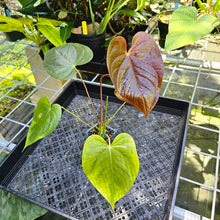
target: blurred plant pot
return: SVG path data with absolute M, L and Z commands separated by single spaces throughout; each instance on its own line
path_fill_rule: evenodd
M 48 79 L 49 74 L 44 70 L 44 66 L 42 64 L 42 59 L 40 55 L 39 54 L 39 49 L 37 45 L 35 46 L 29 46 L 25 48 L 26 54 L 28 58 L 28 63 L 29 61 L 35 80 L 36 84 L 48 89 L 43 89 L 39 88 L 31 97 L 32 104 L 33 103 L 37 103 L 40 98 L 44 96 L 46 96 L 50 99 L 54 94 L 54 91 L 51 90 L 58 90 L 63 86 L 66 81 L 64 80 L 57 79 L 50 76 Z M 54 99 L 56 98 L 55 96 Z
M 72 31 L 70 38 L 67 39 L 67 43 L 78 43 L 83 44 L 87 46 L 92 50 L 94 55 L 92 61 L 95 62 L 103 62 L 105 59 L 105 46 L 104 48 L 105 42 L 105 32 L 104 32 L 100 34 L 92 34 L 93 32 L 93 28 L 92 24 L 88 24 L 87 26 L 88 34 L 82 34 L 82 27 L 80 26 L 76 28 L 73 28 Z M 96 28 L 97 30 L 99 25 L 97 22 L 96 24 Z
M 5 35 L 7 40 L 13 42 L 17 41 L 18 40 L 24 39 L 25 37 L 26 36 L 22 33 L 17 31 L 14 31 L 10 32 L 4 32 Z
M 69 42 L 78 43 L 83 44 L 87 46 L 92 50 L 94 55 L 92 61 L 97 62 L 103 62 L 105 58 L 105 46 L 104 48 L 105 40 L 105 33 L 100 34 L 88 35 L 78 34 L 74 34 L 72 33 L 70 38 L 66 41 Z
M 168 29 L 169 25 L 168 24 L 163 22 L 159 20 L 158 21 L 159 37 L 159 44 L 161 48 L 164 48 L 165 46 L 166 35 L 168 34 Z
M 159 37 L 159 44 L 161 48 L 164 48 L 165 47 L 165 43 L 166 37 L 168 33 L 169 26 L 169 22 L 173 11 L 167 11 L 158 15 L 158 21 Z

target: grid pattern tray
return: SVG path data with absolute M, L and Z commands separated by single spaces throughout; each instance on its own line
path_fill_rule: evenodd
M 150 114 L 148 119 L 133 107 L 129 105 L 125 105 L 116 116 L 110 125 L 114 131 L 113 137 L 122 132 L 126 132 L 133 136 L 135 140 L 139 157 L 140 164 L 140 168 L 138 176 L 134 184 L 126 196 L 121 199 L 117 202 L 113 211 L 110 206 L 95 189 L 83 173 L 81 163 L 81 153 L 88 129 L 85 125 L 67 113 L 63 113 L 62 118 L 56 130 L 50 135 L 23 152 L 24 141 L 23 139 L 1 165 L 0 170 L 1 188 L 20 196 L 59 214 L 70 219 L 89 219 L 93 220 L 116 219 L 167 219 L 171 218 L 174 206 L 178 180 L 182 156 L 185 132 L 185 127 L 188 109 L 188 103 L 181 101 L 164 98 L 160 98 L 154 109 Z M 95 120 L 91 110 L 91 106 L 80 82 L 72 82 L 56 101 L 61 104 L 87 122 L 94 122 Z M 122 103 L 114 97 L 112 88 L 103 87 L 103 91 L 104 97 L 109 95 L 108 116 L 112 115 Z M 87 85 L 98 113 L 100 108 L 99 97 L 99 87 L 88 83 Z

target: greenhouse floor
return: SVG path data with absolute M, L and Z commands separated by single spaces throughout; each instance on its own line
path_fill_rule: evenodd
M 203 219 L 220 220 L 220 110 L 220 36 L 215 37 L 210 36 L 199 41 L 193 46 L 188 46 L 183 49 L 164 54 L 162 50 L 165 67 L 165 74 L 160 95 L 190 102 L 190 113 L 184 154 L 174 214 L 174 219 L 196 219 Z M 48 95 L 51 101 L 59 94 L 68 83 L 68 81 L 56 81 L 46 74 L 43 68 L 41 60 L 39 56 L 35 56 L 36 50 L 30 47 L 31 43 L 25 40 L 14 42 L 8 42 L 3 35 L 0 34 L 0 132 L 0 152 L 6 151 L 10 152 L 24 135 L 30 124 L 33 111 L 36 102 L 41 95 Z M 89 78 L 84 80 L 97 81 L 99 77 L 97 74 L 91 74 Z M 43 76 L 39 78 L 32 76 L 39 71 Z M 157 40 L 157 32 L 153 34 L 154 39 Z M 38 59 L 33 62 L 32 59 Z

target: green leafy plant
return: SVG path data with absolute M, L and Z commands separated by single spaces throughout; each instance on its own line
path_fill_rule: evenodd
M 35 83 L 35 81 L 32 75 L 30 75 L 30 70 L 27 68 L 19 68 L 19 69 L 15 66 L 5 64 L 0 67 L 0 77 L 8 75 L 6 74 L 8 73 L 12 73 L 6 78 L 8 79 L 2 79 L 0 83 L 0 94 L 2 95 L 6 93 L 10 90 L 12 90 L 7 94 L 11 97 L 15 97 L 18 99 L 22 99 L 26 97 L 33 89 L 34 88 L 30 85 Z M 0 102 L 0 116 L 4 116 L 8 114 L 19 102 L 17 100 L 4 97 L 6 98 L 1 99 Z M 11 60 L 12 63 L 16 65 L 16 64 L 20 59 L 19 55 L 15 56 Z M 24 82 L 29 84 L 20 84 L 16 86 L 18 80 L 19 81 L 23 80 L 25 78 Z M 24 61 L 22 59 L 20 62 Z
M 130 1 L 128 0 L 120 0 L 116 2 L 115 0 L 109 0 L 108 2 L 107 0 L 107 5 L 106 9 L 104 13 L 104 15 L 101 20 L 100 24 L 97 31 L 96 30 L 95 28 L 93 29 L 95 34 L 100 34 L 104 32 L 105 31 L 108 24 L 108 23 L 117 12 Z M 93 27 L 95 27 L 95 17 L 93 13 L 92 4 L 91 0 L 89 0 L 89 6 L 91 18 L 93 23 Z
M 116 15 L 112 18 L 108 24 L 109 27 L 112 34 L 124 36 L 126 39 L 128 35 L 133 35 L 138 31 L 142 30 L 146 30 L 148 26 L 148 30 L 149 32 L 153 26 L 154 28 L 153 21 L 157 19 L 155 14 L 161 13 L 159 12 L 166 10 L 170 4 L 166 1 L 162 0 L 130 0 L 127 4 L 118 11 Z M 147 23 L 151 18 L 152 20 L 151 24 L 147 26 Z M 107 41 L 106 44 L 107 46 Z
M 146 3 L 148 1 L 144 0 L 135 0 L 131 1 L 131 0 L 126 4 L 126 6 L 119 10 L 116 17 L 111 20 L 111 24 L 112 24 L 113 23 L 117 30 L 118 29 L 122 29 L 125 35 L 127 31 L 132 30 L 137 26 L 144 24 L 145 26 L 148 19 L 150 17 L 152 17 L 152 15 L 149 11 L 145 10 L 147 8 Z M 113 31 L 114 34 L 115 32 L 114 28 L 110 25 L 112 31 Z
M 173 50 L 178 48 L 195 42 L 206 36 L 208 34 L 219 24 L 219 19 L 218 19 L 212 14 L 215 14 L 213 10 L 210 14 L 208 10 L 199 10 L 202 12 L 208 12 L 206 13 L 200 13 L 200 15 L 195 7 L 183 6 L 181 6 L 181 7 L 174 11 L 172 14 L 169 25 L 169 30 L 165 43 L 165 51 Z M 219 1 L 216 1 L 216 3 L 213 8 L 214 11 L 214 9 L 218 7 Z M 206 6 L 202 4 L 202 6 L 201 4 L 202 9 Z
M 54 46 L 60 46 L 64 44 L 66 39 L 70 36 L 71 28 L 70 30 L 69 25 L 63 24 L 63 22 L 57 21 L 52 19 L 44 18 L 37 18 L 37 20 L 30 18 L 20 18 L 16 19 L 9 17 L 6 16 L 0 15 L 0 31 L 5 32 L 19 31 L 20 32 L 24 34 L 26 38 L 34 42 L 35 43 L 44 51 L 46 50 L 46 45 L 45 41 L 46 39 L 50 41 Z M 60 25 L 62 24 L 66 27 L 66 31 L 63 31 L 61 27 L 62 32 L 56 27 Z
M 133 184 L 137 176 L 139 168 L 139 162 L 134 139 L 128 133 L 121 133 L 114 139 L 112 143 L 106 131 L 107 126 L 124 104 L 119 108 L 113 116 L 106 120 L 106 111 L 103 121 L 102 89 L 101 80 L 100 85 L 100 103 L 101 109 L 100 118 L 97 117 L 96 112 L 86 86 L 76 66 L 90 61 L 93 55 L 90 49 L 86 46 L 75 43 L 70 43 L 59 47 L 53 48 L 46 53 L 44 61 L 45 68 L 49 74 L 56 78 L 65 79 L 71 79 L 76 74 L 78 74 L 83 84 L 97 120 L 97 126 L 83 121 L 76 115 L 58 104 L 49 105 L 49 100 L 45 97 L 40 99 L 34 111 L 33 119 L 28 132 L 24 149 L 36 141 L 42 138 L 52 132 L 58 124 L 61 117 L 61 108 L 74 116 L 83 123 L 98 132 L 88 137 L 84 144 L 82 155 L 82 165 L 84 172 L 93 185 L 110 204 L 113 210 L 115 202 L 124 196 L 129 190 Z M 138 32 L 134 37 L 130 48 L 127 52 L 127 45 L 125 39 L 119 36 L 113 39 L 110 43 L 107 54 L 107 63 L 109 74 L 103 75 L 101 79 L 109 75 L 115 87 L 115 95 L 121 100 L 134 106 L 148 117 L 148 115 L 155 105 L 159 97 L 159 93 L 162 83 L 163 71 L 164 73 L 163 63 L 159 49 L 153 39 L 146 32 Z M 107 98 L 106 103 L 109 103 Z
M 205 14 L 211 14 L 216 17 L 218 16 L 217 13 L 219 12 L 220 8 L 220 2 L 217 0 L 214 4 L 212 0 L 207 0 L 206 2 L 200 1 L 202 0 L 197 0 L 195 1 L 197 4 L 199 9 L 198 9 L 200 13 Z
M 99 34 L 103 33 L 106 29 L 108 23 L 113 16 L 124 6 L 130 1 L 128 0 L 120 0 L 118 1 L 114 0 L 102 1 L 98 0 L 94 1 L 88 0 L 82 0 L 84 1 L 79 0 L 75 1 L 69 0 L 68 1 L 64 0 L 57 1 L 51 0 L 50 8 L 45 5 L 43 7 L 34 7 L 37 1 L 35 0 L 20 0 L 20 3 L 22 3 L 23 8 L 20 12 L 27 15 L 37 16 L 41 16 L 42 14 L 46 14 L 57 18 L 57 20 L 64 20 L 68 22 L 73 22 L 77 23 L 77 21 L 82 20 L 89 20 L 89 13 L 93 24 L 93 34 Z M 100 24 L 98 28 L 95 27 L 95 15 L 98 10 L 99 12 L 99 19 Z
M 165 10 L 169 10 L 167 9 L 171 8 L 171 4 L 173 4 L 169 1 L 163 0 L 149 0 L 151 1 L 147 1 L 146 3 L 148 10 L 149 10 L 157 14 L 159 14 Z
M 170 4 L 166 1 L 162 0 L 130 0 L 126 7 L 119 11 L 120 14 L 124 14 L 131 15 L 141 20 L 145 21 L 147 20 L 147 16 L 151 18 L 154 13 L 158 14 L 163 10 L 167 9 Z

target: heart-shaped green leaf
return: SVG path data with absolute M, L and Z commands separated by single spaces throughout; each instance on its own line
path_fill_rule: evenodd
M 128 52 L 126 42 L 124 38 L 120 36 L 113 39 L 110 43 L 107 53 L 107 64 L 109 73 L 112 81 L 115 87 L 115 94 L 119 99 L 128 103 L 134 106 L 148 117 L 149 112 L 150 112 L 156 103 L 159 97 L 159 91 L 161 87 L 164 71 L 164 67 L 163 62 L 160 51 L 154 40 L 145 32 L 138 32 L 133 38 L 132 44 Z
M 34 111 L 33 119 L 29 129 L 28 132 L 24 149 L 28 146 L 41 139 L 48 135 L 54 131 L 58 124 L 60 120 L 62 112 L 59 104 L 54 104 L 51 106 L 48 98 L 46 97 L 42 97 L 38 102 L 38 103 Z
M 77 43 L 67 43 L 67 44 L 57 47 L 53 48 L 46 52 L 44 61 L 43 62 L 45 68 L 48 73 L 52 76 L 59 79 L 67 80 L 73 78 L 73 77 L 76 73 L 75 67 L 78 65 L 82 65 L 87 63 L 92 60 L 93 54 L 92 50 L 88 47 L 84 45 Z
M 124 196 L 129 190 L 133 184 L 137 176 L 139 169 L 139 162 L 137 153 L 135 143 L 133 139 L 130 135 L 125 133 L 120 133 L 115 139 L 112 144 L 107 144 L 105 140 L 101 137 L 97 135 L 93 135 L 88 137 L 84 145 L 82 157 L 82 164 L 84 172 L 88 178 L 94 186 L 101 194 L 111 205 L 113 210 L 115 202 Z
M 209 14 L 202 15 L 197 18 L 198 14 L 197 9 L 194 7 L 182 6 L 181 7 L 174 11 L 172 14 L 169 26 L 169 32 L 166 38 L 165 45 L 165 51 L 173 50 L 178 48 L 192 43 L 200 39 L 208 34 L 214 29 L 215 25 L 213 24 L 216 19 L 213 15 Z

